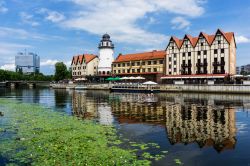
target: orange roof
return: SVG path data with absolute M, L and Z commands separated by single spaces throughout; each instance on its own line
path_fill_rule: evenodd
M 172 36 L 170 39 L 171 42 L 171 40 L 175 42 L 178 48 L 180 49 L 182 45 L 185 38 L 187 38 L 190 42 L 193 47 L 197 44 L 199 37 L 202 36 L 205 38 L 209 45 L 213 45 L 212 44 L 214 40 L 216 35 L 209 35 L 203 32 L 201 32 L 198 37 L 193 37 L 190 35 L 188 35 L 186 34 L 183 39 L 179 39 L 176 37 Z M 233 37 L 234 39 L 234 33 L 232 32 L 224 32 L 219 29 L 218 29 L 216 33 L 214 34 L 220 33 L 224 36 L 228 43 L 230 43 L 232 39 Z
M 84 54 L 84 56 L 86 63 L 88 63 L 94 59 L 95 58 L 97 58 L 97 56 L 92 54 Z
M 79 62 L 81 65 L 82 63 L 85 58 L 85 62 L 88 63 L 94 59 L 95 58 L 97 58 L 97 56 L 92 54 L 85 54 L 81 55 L 73 56 L 71 66 L 73 63 L 76 64 Z
M 160 59 L 164 59 L 166 55 L 166 52 L 164 51 L 157 51 L 155 50 L 151 52 L 138 53 L 132 54 L 128 54 L 124 55 L 120 54 L 118 56 L 115 60 L 114 63 L 119 62 L 136 61 L 143 60 Z

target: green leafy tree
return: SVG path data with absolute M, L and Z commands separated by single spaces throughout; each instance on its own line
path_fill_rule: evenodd
M 70 66 L 67 72 L 67 78 L 70 79 L 72 78 L 72 68 Z
M 67 78 L 67 73 L 68 73 L 66 65 L 62 62 L 57 62 L 55 65 L 55 76 L 54 77 L 56 81 L 62 80 L 66 78 Z

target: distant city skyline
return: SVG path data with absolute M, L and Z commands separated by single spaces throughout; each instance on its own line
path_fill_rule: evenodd
M 59 61 L 63 61 L 69 67 L 71 62 L 72 56 L 85 53 L 98 55 L 98 45 L 103 34 L 107 33 L 111 36 L 112 40 L 115 45 L 114 54 L 116 58 L 119 53 L 125 54 L 156 50 L 163 50 L 167 47 L 168 41 L 171 36 L 182 38 L 186 33 L 196 37 L 202 31 L 209 34 L 213 34 L 219 28 L 225 31 L 235 33 L 237 48 L 237 66 L 250 64 L 249 51 L 250 53 L 250 1 L 219 0 L 153 0 L 140 0 L 136 1 L 128 0 L 103 0 L 102 2 L 87 0 L 48 0 L 45 4 L 43 0 L 30 1 L 20 0 L 0 0 L 0 69 L 15 70 L 15 57 L 18 52 L 22 52 L 26 49 L 39 55 L 41 60 L 41 66 L 40 71 L 46 74 L 53 74 L 54 70 L 54 64 Z

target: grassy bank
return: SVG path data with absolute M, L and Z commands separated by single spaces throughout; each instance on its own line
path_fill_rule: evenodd
M 131 149 L 124 149 L 119 146 L 122 142 L 116 135 L 115 129 L 111 126 L 103 126 L 90 121 L 81 121 L 74 117 L 68 116 L 42 107 L 37 105 L 25 104 L 3 99 L 0 99 L 0 112 L 2 112 L 4 116 L 0 117 L 0 152 L 1 158 L 5 158 L 6 163 L 12 163 L 15 165 L 149 165 L 151 159 L 159 160 L 166 152 L 153 156 L 147 152 L 142 152 L 138 157 L 138 151 L 149 148 L 149 145 L 145 145 L 133 143 L 133 147 L 138 147 Z

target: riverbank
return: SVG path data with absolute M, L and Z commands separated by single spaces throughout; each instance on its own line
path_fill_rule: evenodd
M 54 112 L 53 111 L 34 104 L 25 104 L 10 100 L 0 99 L 0 112 L 2 112 L 4 116 L 0 118 L 0 155 L 0 160 L 3 164 L 26 165 L 150 165 L 152 159 L 158 160 L 164 156 L 164 153 L 153 156 L 146 152 L 141 151 L 138 159 L 138 149 L 123 149 L 120 145 L 124 142 L 116 136 L 116 130 L 111 126 L 106 126 L 100 125 L 91 121 L 83 121 L 71 116 L 66 115 L 62 113 Z M 132 147 L 138 147 L 142 150 L 149 148 L 148 145 L 142 144 L 137 144 L 133 143 Z
M 179 92 L 208 93 L 223 93 L 246 94 L 250 94 L 250 85 L 236 85 L 226 84 L 220 85 L 222 84 L 214 85 L 198 84 L 192 85 L 188 84 L 180 85 L 160 84 L 155 86 L 159 87 L 160 92 Z M 55 89 L 76 89 L 97 90 L 110 90 L 110 88 L 115 84 L 110 84 L 106 83 L 108 84 L 85 84 L 81 85 L 73 84 L 52 84 L 51 87 Z

